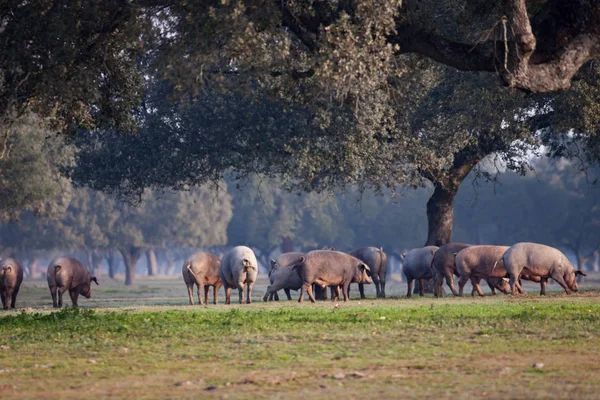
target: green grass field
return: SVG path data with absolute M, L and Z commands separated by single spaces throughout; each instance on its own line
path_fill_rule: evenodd
M 489 296 L 482 298 L 401 298 L 406 286 L 397 282 L 390 283 L 390 299 L 357 300 L 355 287 L 351 302 L 320 302 L 316 304 L 282 301 L 263 304 L 264 278 L 256 286 L 253 305 L 188 306 L 186 288 L 180 278 L 140 279 L 132 289 L 105 278 L 89 300 L 80 299 L 81 309 L 54 310 L 44 280 L 26 282 L 17 304 L 25 309 L 0 313 L 0 392 L 3 398 L 230 398 L 392 398 L 597 398 L 600 391 L 600 293 L 593 290 L 599 284 L 592 276 L 581 293 L 570 297 L 560 293 L 556 284 L 548 297 L 538 297 L 535 286 L 528 286 L 529 297 Z

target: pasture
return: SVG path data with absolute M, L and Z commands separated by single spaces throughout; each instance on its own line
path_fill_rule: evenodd
M 139 278 L 134 288 L 126 288 L 120 282 L 102 278 L 90 299 L 80 299 L 80 309 L 53 310 L 45 280 L 25 281 L 17 301 L 18 311 L 0 312 L 0 393 L 6 398 L 217 398 L 221 399 L 369 398 L 597 398 L 600 388 L 600 291 L 600 275 L 590 276 L 577 295 L 565 296 L 557 284 L 549 285 L 549 296 L 539 297 L 536 285 L 526 285 L 529 297 L 489 296 L 482 298 L 427 297 L 404 299 L 406 285 L 394 279 L 389 284 L 388 299 L 375 299 L 372 284 L 367 291 L 368 300 L 360 300 L 353 284 L 350 302 L 262 302 L 267 277 L 260 276 L 251 305 L 188 306 L 186 289 L 181 277 Z M 218 301 L 225 301 L 221 289 Z

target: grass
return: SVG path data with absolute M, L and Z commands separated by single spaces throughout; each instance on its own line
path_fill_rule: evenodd
M 600 387 L 600 293 L 590 290 L 569 298 L 556 291 L 544 299 L 532 294 L 525 299 L 506 296 L 471 298 L 356 299 L 347 303 L 322 302 L 315 304 L 288 302 L 188 307 L 184 284 L 178 280 L 143 280 L 132 290 L 106 283 L 104 290 L 96 290 L 89 301 L 82 299 L 83 308 L 56 310 L 41 307 L 49 302 L 40 284 L 33 282 L 18 303 L 36 306 L 17 312 L 4 312 L 0 318 L 0 392 L 7 398 L 132 398 L 305 398 L 309 397 L 392 398 L 596 398 Z M 403 288 L 395 288 L 389 293 L 398 296 Z M 263 281 L 254 296 L 263 294 Z

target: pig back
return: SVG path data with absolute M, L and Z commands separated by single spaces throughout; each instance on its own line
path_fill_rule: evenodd
M 69 257 L 56 257 L 49 265 L 47 271 L 48 284 L 54 283 L 53 284 L 58 287 L 66 287 L 69 289 L 74 288 L 82 284 L 90 282 L 90 275 L 85 265 L 77 259 Z
M 23 278 L 23 268 L 20 262 L 13 258 L 7 258 L 0 261 L 0 288 L 7 287 L 16 288 L 20 286 L 22 282 Z
M 505 253 L 503 258 L 507 271 L 510 272 L 520 268 L 525 268 L 534 275 L 546 276 L 552 269 L 557 268 L 566 271 L 574 271 L 575 269 L 562 252 L 555 248 L 542 244 L 527 242 L 521 242 L 510 247 Z
M 182 274 L 185 282 L 190 283 L 195 282 L 194 276 L 213 277 L 212 281 L 219 277 L 220 261 L 218 257 L 212 254 L 200 251 L 192 254 L 185 261 L 182 268 Z M 193 275 L 189 274 L 191 269 Z
M 304 283 L 312 283 L 318 280 L 325 282 L 332 285 L 336 284 L 340 284 L 346 280 L 351 281 L 359 265 L 363 263 L 360 259 L 345 253 L 337 251 L 323 250 L 315 250 L 305 254 L 305 260 L 300 266 L 300 275 Z
M 429 279 L 432 277 L 431 262 L 439 247 L 436 246 L 425 246 L 427 247 L 413 249 L 407 252 L 404 258 L 403 270 L 406 276 L 415 279 Z
M 454 269 L 454 254 L 472 245 L 463 243 L 456 243 L 452 242 L 442 246 L 436 251 L 431 264 L 434 273 L 440 273 L 444 274 L 445 270 L 448 268 Z
M 360 260 L 367 264 L 371 270 L 372 275 L 379 275 L 380 269 L 385 269 L 387 266 L 387 257 L 383 250 L 379 248 L 370 246 L 356 249 L 349 253 L 351 256 L 355 257 Z
M 509 248 L 509 246 L 478 245 L 465 248 L 457 253 L 456 258 L 456 267 L 460 275 L 469 274 L 474 274 L 482 277 L 501 278 L 507 275 L 503 262 L 498 262 Z

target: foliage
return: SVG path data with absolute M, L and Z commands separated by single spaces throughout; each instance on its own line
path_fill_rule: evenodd
M 28 114 L 21 124 L 13 128 L 0 145 L 3 150 L 0 159 L 0 220 L 16 219 L 22 210 L 30 210 L 37 214 L 50 216 L 59 215 L 63 212 L 70 199 L 70 186 L 68 181 L 61 177 L 60 169 L 72 163 L 73 157 L 73 148 L 66 145 L 62 139 L 51 134 L 43 128 L 39 118 L 33 114 Z
M 77 125 L 89 128 L 111 125 L 130 130 L 135 124 L 131 116 L 131 109 L 139 103 L 141 76 L 136 64 L 136 58 L 141 48 L 140 34 L 147 26 L 143 19 L 136 18 L 136 10 L 126 2 L 118 0 L 101 1 L 87 0 L 72 4 L 59 1 L 51 2 L 43 0 L 24 1 L 11 0 L 2 2 L 0 14 L 2 25 L 0 32 L 0 119 L 5 135 L 27 110 L 32 111 L 53 128 L 62 131 Z

